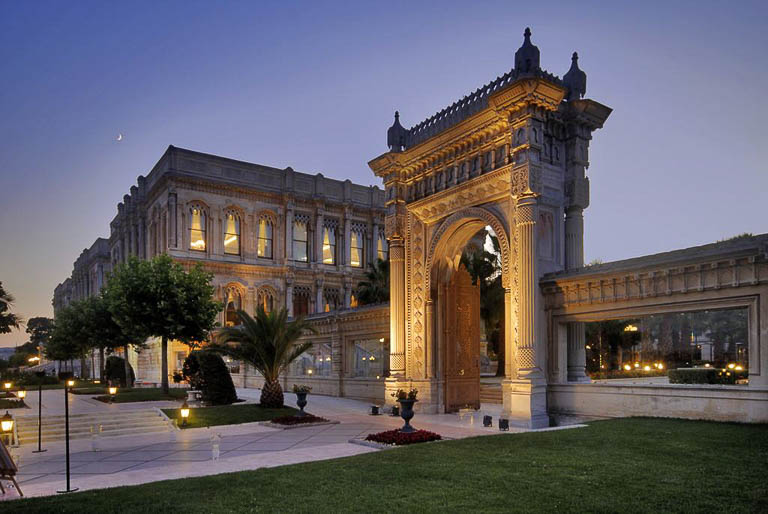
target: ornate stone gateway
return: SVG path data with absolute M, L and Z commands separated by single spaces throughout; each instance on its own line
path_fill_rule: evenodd
M 479 364 L 480 342 L 480 293 L 478 285 L 473 285 L 471 277 L 465 267 L 461 266 L 452 275 L 448 283 L 440 286 L 438 302 L 442 309 L 443 330 L 441 334 L 445 343 L 445 412 L 453 412 L 465 407 L 480 408 L 480 369 Z
M 546 426 L 546 325 L 538 282 L 542 273 L 583 266 L 583 209 L 588 206 L 589 182 L 585 176 L 591 132 L 601 127 L 612 110 L 594 101 L 585 99 L 586 75 L 579 69 L 575 52 L 571 67 L 562 80 L 539 67 L 539 50 L 530 42 L 530 31 L 526 29 L 524 43 L 515 55 L 515 68 L 409 130 L 400 125 L 398 113 L 388 132 L 389 151 L 369 162 L 369 166 L 385 183 L 386 231 L 390 246 L 390 377 L 387 383 L 387 400 L 392 389 L 418 387 L 420 409 L 438 413 L 465 397 L 452 390 L 450 343 L 441 332 L 441 317 L 446 311 L 438 286 L 446 268 L 456 269 L 465 244 L 481 229 L 490 225 L 501 245 L 502 281 L 505 292 L 505 378 L 502 385 L 504 410 L 514 423 L 529 426 Z M 583 339 L 574 334 L 574 344 L 583 344 Z

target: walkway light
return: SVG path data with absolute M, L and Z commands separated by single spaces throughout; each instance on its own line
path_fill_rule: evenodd
M 75 380 L 73 379 L 69 379 L 66 381 L 66 385 L 69 387 L 73 387 L 75 384 Z
M 19 399 L 23 401 L 26 396 L 26 390 L 18 390 L 16 394 Z
M 731 363 L 729 363 L 727 367 L 730 369 L 734 369 L 736 365 L 737 364 Z
M 117 386 L 112 386 L 111 384 L 108 388 L 108 392 L 110 399 L 110 403 L 113 403 L 115 395 L 117 394 L 117 390 L 118 390 Z
M 0 427 L 4 435 L 9 435 L 13 428 L 14 423 L 14 419 L 7 410 L 5 414 L 0 420 Z
M 182 419 L 182 426 L 186 426 L 187 422 L 190 412 L 189 406 L 186 400 L 184 400 L 183 404 L 180 410 L 180 414 Z
M 631 370 L 631 366 L 628 364 L 626 364 L 623 366 L 626 371 L 630 371 Z
M 5 382 L 3 385 L 4 389 L 6 390 L 10 390 L 12 386 L 12 382 Z
M 651 369 L 649 365 L 645 365 L 643 369 L 645 370 L 643 371 L 650 371 L 650 369 Z

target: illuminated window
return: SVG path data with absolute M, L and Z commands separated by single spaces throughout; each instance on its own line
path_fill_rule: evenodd
M 357 297 L 353 292 L 350 297 L 350 308 L 354 308 L 358 307 L 358 302 Z
M 357 377 L 376 378 L 383 378 L 389 374 L 389 345 L 384 337 L 378 339 L 356 340 L 352 342 L 353 350 L 352 348 L 351 357 L 354 361 L 351 367 L 353 376 Z
M 351 232 L 350 251 L 350 265 L 353 267 L 363 267 L 364 259 L 363 244 L 364 238 L 361 231 L 355 230 Z
M 206 247 L 206 214 L 200 207 L 196 206 L 191 208 L 190 215 L 190 249 L 201 251 L 205 251 Z
M 227 289 L 227 294 L 225 312 L 225 326 L 233 326 L 241 324 L 237 311 L 241 309 L 241 297 L 239 292 L 235 288 L 231 287 Z
M 379 235 L 377 245 L 377 258 L 386 261 L 388 257 L 388 246 L 386 238 L 382 235 Z
M 269 313 L 273 310 L 274 306 L 274 294 L 271 290 L 266 288 L 263 288 L 258 291 L 257 298 L 257 309 L 259 305 L 265 312 Z
M 226 214 L 225 224 L 224 245 L 224 253 L 235 255 L 240 255 L 240 219 L 238 215 L 230 212 Z
M 330 226 L 324 226 L 323 231 L 322 260 L 323 264 L 327 264 L 331 265 L 335 264 L 336 246 L 336 229 Z
M 328 312 L 339 309 L 341 305 L 341 298 L 340 293 L 338 289 L 331 288 L 327 288 L 323 290 L 324 304 L 324 312 Z
M 291 364 L 292 370 L 294 375 L 305 376 L 330 376 L 332 364 L 331 351 L 331 344 L 315 344 L 301 355 Z
M 295 261 L 308 262 L 308 239 L 307 220 L 299 218 L 293 221 L 293 257 Z
M 257 256 L 262 258 L 271 259 L 273 258 L 273 252 L 272 248 L 273 238 L 273 228 L 272 223 L 269 219 L 261 218 L 258 223 L 257 230 Z

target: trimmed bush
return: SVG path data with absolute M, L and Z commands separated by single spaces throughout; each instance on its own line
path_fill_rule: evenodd
M 183 375 L 193 389 L 201 390 L 202 400 L 210 405 L 226 405 L 234 403 L 237 399 L 235 388 L 229 371 L 221 356 L 215 353 L 206 351 L 194 351 L 188 356 L 183 365 Z
M 105 372 L 104 370 L 105 378 L 108 383 L 119 383 L 119 387 L 125 388 L 129 386 L 126 382 L 124 359 L 114 355 L 108 357 L 105 364 Z M 135 374 L 133 369 L 129 363 L 130 377 L 131 384 L 133 384 L 135 380 Z
M 680 368 L 668 371 L 669 382 L 673 384 L 702 384 L 731 385 L 736 384 L 737 380 L 748 379 L 748 370 L 734 370 L 718 368 Z

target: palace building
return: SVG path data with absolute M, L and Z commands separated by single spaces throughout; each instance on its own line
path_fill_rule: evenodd
M 670 416 L 768 423 L 768 235 L 746 235 L 709 245 L 585 267 L 583 211 L 590 205 L 589 158 L 593 134 L 604 126 L 613 110 L 587 96 L 587 78 L 574 51 L 563 78 L 541 69 L 540 54 L 527 28 L 512 69 L 410 128 L 401 125 L 399 112 L 387 132 L 388 151 L 367 163 L 385 189 L 267 167 L 170 147 L 146 177 L 141 176 L 119 205 L 107 239 L 99 239 L 77 259 L 73 273 L 54 293 L 54 309 L 99 291 L 109 270 L 131 254 L 145 259 L 164 252 L 183 263 L 201 262 L 213 274 L 217 298 L 222 302 L 221 325 L 233 324 L 235 309 L 285 306 L 293 316 L 308 314 L 318 333 L 304 338 L 314 344 L 283 377 L 284 382 L 313 385 L 313 392 L 391 403 L 393 390 L 418 388 L 418 411 L 446 413 L 495 401 L 513 425 L 543 428 L 558 416 Z M 498 241 L 499 281 L 499 378 L 481 376 L 481 294 L 462 260 L 466 249 L 488 231 Z M 389 260 L 390 304 L 358 307 L 356 288 L 367 266 L 379 258 Z M 159 344 L 130 357 L 140 381 L 160 382 Z M 261 378 L 239 362 L 229 363 L 236 386 L 259 387 Z M 188 348 L 171 344 L 170 371 L 179 368 Z M 690 382 L 690 376 L 706 374 L 715 383 Z

